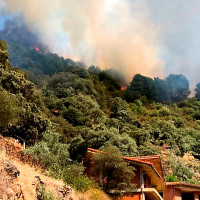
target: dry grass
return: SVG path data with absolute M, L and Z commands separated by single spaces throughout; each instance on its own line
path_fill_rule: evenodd
M 56 180 L 50 177 L 44 175 L 41 171 L 36 169 L 28 164 L 25 164 L 20 162 L 16 160 L 14 160 L 13 163 L 17 168 L 20 172 L 20 176 L 16 179 L 14 183 L 17 184 L 21 184 L 25 199 L 29 200 L 29 199 L 33 200 L 36 199 L 36 194 L 35 187 L 34 182 L 35 184 L 35 176 L 40 176 L 41 179 L 44 183 L 45 188 L 46 188 L 56 194 L 59 187 L 63 186 L 64 184 L 62 181 Z
M 9 196 L 9 193 L 12 193 L 18 183 L 21 185 L 24 194 L 25 200 L 36 200 L 36 189 L 34 184 L 35 180 L 35 176 L 39 176 L 44 183 L 44 186 L 47 190 L 52 192 L 56 196 L 58 196 L 59 190 L 64 184 L 64 181 L 54 179 L 46 175 L 48 174 L 43 170 L 42 170 L 36 165 L 32 164 L 30 159 L 25 156 L 25 159 L 20 152 L 24 149 L 19 146 L 19 147 L 10 140 L 7 139 L 0 136 L 0 146 L 2 147 L 0 150 L 0 200 L 5 195 Z M 91 189 L 84 193 L 78 193 L 72 189 L 72 193 L 68 198 L 68 200 L 70 196 L 73 200 L 111 200 L 102 190 L 98 189 Z M 13 180 L 7 174 L 4 170 L 3 162 L 10 161 L 20 172 L 20 176 Z
M 3 199 L 4 196 L 10 197 L 9 198 L 13 196 L 13 190 L 14 186 L 13 181 L 11 178 L 12 177 L 9 177 L 4 169 L 3 163 L 6 157 L 6 154 L 4 150 L 2 149 L 0 149 L 0 199 Z
M 10 197 L 9 198 L 13 196 L 13 188 L 14 186 L 12 181 L 10 177 L 6 175 L 8 174 L 5 171 L 1 170 L 0 171 L 0 199 L 3 199 L 4 196 Z
M 108 197 L 109 196 L 105 194 L 102 190 L 98 189 L 91 189 L 86 192 L 82 194 L 77 195 L 78 197 L 79 195 L 78 200 L 112 200 Z
M 36 170 L 36 169 L 27 164 L 24 164 L 14 159 L 13 163 L 17 168 L 20 172 L 20 176 L 15 180 L 14 181 L 14 185 L 20 184 L 22 187 L 23 192 L 26 200 L 36 200 L 36 196 L 35 187 L 33 184 L 35 180 L 35 176 L 40 176 L 41 179 L 44 183 L 45 188 L 50 191 L 54 193 L 57 197 L 59 188 L 63 186 L 65 182 L 58 180 L 54 179 L 43 174 L 40 170 Z M 110 200 L 110 198 L 102 191 L 98 189 L 91 189 L 84 193 L 78 193 L 74 190 L 72 190 L 72 192 L 70 196 L 74 200 Z
M 18 161 L 14 161 L 13 164 L 17 167 L 20 172 L 20 176 L 18 178 L 15 183 L 17 183 L 21 185 L 24 192 L 25 199 L 29 199 L 33 200 L 37 198 L 35 198 L 36 193 L 35 192 L 35 188 L 32 184 L 35 179 L 36 178 L 34 177 L 39 175 L 41 179 L 44 183 L 45 188 L 50 191 L 57 195 L 58 193 L 59 188 L 63 186 L 64 182 L 63 181 L 54 179 L 45 175 L 39 170 L 37 170 L 27 164 L 23 164 Z M 102 191 L 98 189 L 91 189 L 84 193 L 78 193 L 74 190 L 72 190 L 72 192 L 70 196 L 71 197 L 75 200 L 110 200 L 110 198 Z

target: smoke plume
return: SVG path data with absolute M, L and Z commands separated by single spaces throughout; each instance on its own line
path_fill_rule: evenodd
M 18 17 L 17 18 L 10 20 L 6 20 L 5 22 L 4 29 L 0 31 L 0 37 L 1 39 L 6 41 L 9 43 L 16 43 L 21 44 L 21 45 L 26 47 L 33 48 L 37 49 L 38 51 L 47 52 L 49 51 L 47 46 L 41 43 L 37 35 L 25 24 L 24 23 L 22 18 Z
M 22 14 L 27 24 L 36 31 L 42 42 L 48 45 L 52 51 L 67 57 L 77 58 L 88 65 L 93 64 L 100 66 L 103 69 L 113 68 L 119 71 L 125 76 L 127 81 L 130 81 L 132 77 L 135 73 L 140 73 L 144 75 L 154 77 L 163 75 L 162 61 L 158 57 L 159 46 L 158 35 L 158 31 L 152 23 L 150 13 L 147 7 L 141 1 L 133 0 L 68 0 L 36 0 L 32 1 L 22 0 L 3 0 L 5 8 L 10 14 Z

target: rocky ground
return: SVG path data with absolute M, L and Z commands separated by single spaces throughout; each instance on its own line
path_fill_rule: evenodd
M 109 200 L 106 194 L 105 194 L 100 190 L 96 189 L 92 189 L 84 193 L 77 193 L 74 189 L 69 186 L 65 185 L 63 181 L 54 179 L 46 175 L 45 171 L 40 169 L 37 165 L 37 163 L 34 163 L 31 157 L 22 154 L 23 145 L 15 142 L 15 140 L 6 138 L 0 136 L 0 200 L 39 200 L 36 194 L 40 187 L 45 187 L 46 191 L 50 191 L 54 194 L 55 198 L 60 200 L 64 199 L 69 200 Z

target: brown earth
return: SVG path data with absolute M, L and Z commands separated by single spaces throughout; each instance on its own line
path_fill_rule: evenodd
M 34 161 L 31 157 L 27 155 L 23 155 L 22 150 L 23 152 L 23 146 L 19 143 L 15 143 L 15 140 L 11 138 L 5 138 L 0 135 L 0 199 L 7 200 L 7 199 L 14 200 L 14 195 L 18 190 L 22 191 L 23 195 L 15 199 L 33 200 L 37 200 L 36 195 L 36 188 L 38 184 L 38 176 L 44 184 L 45 190 L 51 191 L 55 196 L 60 197 L 59 199 L 63 199 L 80 200 L 109 200 L 109 197 L 102 191 L 98 189 L 91 189 L 84 193 L 78 193 L 72 188 L 69 193 L 65 198 L 61 198 L 62 197 L 61 190 L 65 184 L 62 180 L 57 180 L 52 178 L 48 176 L 46 172 L 39 167 L 38 163 L 34 162 Z M 20 173 L 16 179 L 13 175 L 12 178 L 5 170 L 5 163 L 10 163 L 12 169 L 14 169 L 14 175 L 17 168 Z M 71 187 L 65 186 L 69 189 Z

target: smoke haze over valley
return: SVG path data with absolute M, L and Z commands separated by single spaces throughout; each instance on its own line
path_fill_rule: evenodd
M 146 76 L 155 77 L 164 77 L 171 73 L 181 73 L 186 75 L 193 87 L 199 81 L 200 73 L 198 69 L 200 63 L 198 55 L 200 51 L 199 42 L 200 42 L 199 35 L 200 30 L 198 26 L 200 22 L 200 16 L 198 16 L 200 5 L 198 2 L 193 0 L 189 2 L 185 0 L 179 0 L 175 2 L 148 0 L 150 1 L 142 0 L 127 1 L 117 0 L 72 0 L 65 1 L 61 0 L 54 1 L 44 0 L 37 0 L 30 2 L 26 0 L 1 0 L 2 16 L 12 15 L 16 16 L 21 15 L 32 31 L 38 35 L 39 39 L 45 46 L 49 45 L 49 50 L 63 56 L 82 61 L 87 65 L 95 64 L 104 69 L 112 68 L 120 71 L 121 74 L 126 77 L 127 82 L 130 82 L 134 74 L 140 73 Z

